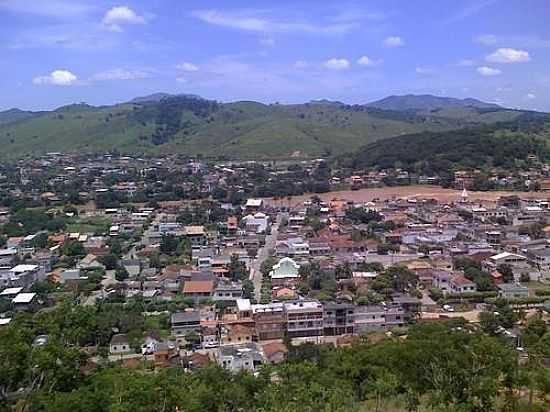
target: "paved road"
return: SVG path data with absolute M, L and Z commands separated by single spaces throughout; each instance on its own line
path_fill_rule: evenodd
M 283 216 L 279 214 L 275 223 L 271 227 L 271 234 L 266 236 L 265 245 L 261 248 L 258 251 L 257 257 L 252 262 L 250 266 L 250 277 L 254 285 L 255 297 L 256 301 L 259 302 L 261 296 L 262 274 L 260 269 L 263 262 L 265 260 L 269 257 L 269 250 L 275 248 L 279 225 Z

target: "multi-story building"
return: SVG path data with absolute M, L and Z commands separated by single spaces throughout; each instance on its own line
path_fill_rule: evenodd
M 323 307 L 321 303 L 317 301 L 293 301 L 284 304 L 286 314 L 288 337 L 292 338 L 301 337 L 306 337 L 323 336 Z
M 37 265 L 22 264 L 11 268 L 0 268 L 0 287 L 20 287 L 27 288 L 37 281 L 44 280 L 45 274 L 44 269 Z
M 237 299 L 241 299 L 243 295 L 243 291 L 242 282 L 235 282 L 227 280 L 219 279 L 215 287 L 212 298 L 215 301 L 222 301 L 231 304 L 236 304 Z
M 287 323 L 283 303 L 272 303 L 264 305 L 252 305 L 253 317 L 256 327 L 256 334 L 259 341 L 279 339 L 283 338 L 285 334 Z
M 324 336 L 333 336 L 345 334 L 354 334 L 354 324 L 356 307 L 352 304 L 346 303 L 334 303 L 332 302 L 324 304 L 324 316 L 323 320 L 324 324 Z
M 386 330 L 395 327 L 403 326 L 405 323 L 405 313 L 403 309 L 396 305 L 388 307 L 381 305 L 369 305 L 365 306 L 359 306 L 356 308 L 354 321 L 356 333 L 360 333 L 381 330 Z
M 200 333 L 201 329 L 200 318 L 200 312 L 197 310 L 191 310 L 193 311 L 178 312 L 171 314 L 171 332 L 173 336 L 185 336 L 187 333 L 192 332 Z

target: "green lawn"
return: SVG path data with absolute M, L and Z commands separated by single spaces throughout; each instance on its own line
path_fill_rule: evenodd
M 112 222 L 111 219 L 100 217 L 91 217 L 93 218 L 77 219 L 71 223 L 67 225 L 67 232 L 74 233 L 107 233 Z

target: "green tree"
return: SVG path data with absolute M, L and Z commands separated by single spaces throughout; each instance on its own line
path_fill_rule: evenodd
M 514 281 L 514 275 L 512 266 L 508 264 L 501 264 L 497 266 L 497 271 L 502 274 L 504 284 L 505 283 L 510 283 Z
M 98 260 L 104 265 L 107 270 L 113 270 L 117 268 L 118 266 L 118 256 L 112 253 L 110 253 L 100 257 Z

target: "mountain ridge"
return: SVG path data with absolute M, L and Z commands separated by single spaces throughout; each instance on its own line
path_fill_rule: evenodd
M 328 157 L 356 150 L 370 143 L 397 136 L 428 132 L 439 132 L 512 121 L 526 112 L 501 108 L 476 108 L 462 103 L 458 106 L 449 105 L 438 110 L 387 110 L 366 105 L 351 105 L 339 102 L 323 100 L 299 104 L 267 104 L 251 101 L 223 103 L 190 95 L 156 94 L 137 98 L 138 102 L 129 102 L 108 106 L 93 106 L 82 103 L 67 105 L 50 112 L 25 112 L 22 119 L 14 120 L 20 113 L 0 114 L 11 121 L 0 125 L 0 143 L 5 149 L 0 154 L 1 158 L 16 158 L 52 151 L 101 152 L 115 150 L 125 153 L 148 154 L 174 153 L 248 159 L 275 159 Z
M 442 109 L 452 107 L 469 107 L 481 109 L 505 109 L 503 107 L 493 103 L 488 103 L 477 99 L 471 98 L 460 99 L 458 98 L 437 96 L 428 94 L 421 95 L 407 94 L 405 95 L 394 95 L 372 102 L 366 104 L 367 107 L 372 107 L 387 110 L 399 111 L 416 110 L 429 110 Z

